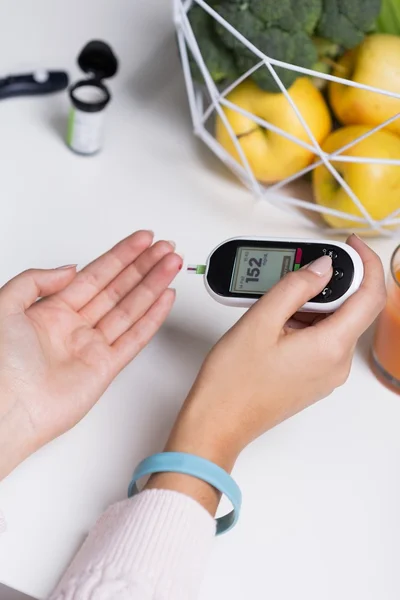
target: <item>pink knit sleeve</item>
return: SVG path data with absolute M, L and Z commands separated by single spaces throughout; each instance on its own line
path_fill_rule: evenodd
M 135 497 L 112 506 L 104 513 L 89 535 L 51 596 L 49 600 L 154 600 L 191 600 L 196 598 L 215 533 L 215 522 L 205 509 L 192 499 L 176 492 L 160 490 L 148 490 Z

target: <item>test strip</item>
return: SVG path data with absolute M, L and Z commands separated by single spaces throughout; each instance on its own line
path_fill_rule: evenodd
M 204 275 L 206 271 L 206 265 L 188 265 L 187 270 L 188 273 L 200 275 Z

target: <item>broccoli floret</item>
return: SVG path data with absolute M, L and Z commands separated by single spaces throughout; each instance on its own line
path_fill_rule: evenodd
M 243 4 L 227 3 L 216 7 L 216 11 L 230 24 L 240 33 L 246 37 L 251 42 L 256 45 L 255 38 L 266 29 L 265 24 L 257 17 Z M 217 35 L 225 46 L 233 50 L 235 49 L 239 51 L 246 48 L 240 41 L 219 22 L 214 21 L 214 28 Z
M 301 29 L 311 36 L 321 16 L 323 4 L 322 0 L 303 0 L 300 2 L 296 2 L 296 0 L 292 0 L 292 9 L 298 22 L 301 23 Z
M 311 35 L 313 32 L 322 14 L 323 4 L 323 0 L 291 0 L 290 5 L 282 17 L 279 21 L 279 26 L 286 31 L 292 31 L 299 30 Z
M 292 37 L 294 45 L 294 54 L 293 58 L 291 62 L 296 65 L 306 68 L 310 65 L 314 65 L 318 58 L 318 53 L 313 41 L 307 34 L 302 31 L 300 31 L 293 34 Z
M 235 63 L 234 57 L 230 51 L 216 35 L 213 29 L 213 20 L 200 6 L 196 5 L 189 11 L 189 19 L 195 37 L 204 61 L 210 73 L 213 80 L 217 83 L 221 83 L 227 81 L 234 81 L 239 75 Z M 190 64 L 193 78 L 199 82 L 204 83 L 204 79 L 200 70 L 193 56 L 190 54 Z
M 363 0 L 363 2 L 350 2 L 342 0 L 339 0 L 338 4 L 340 12 L 346 14 L 351 22 L 365 33 L 370 33 L 374 27 L 377 18 L 381 10 L 382 0 Z
M 276 29 L 272 28 L 267 30 L 263 33 L 255 36 L 252 41 L 266 56 L 280 60 L 286 60 L 287 57 L 292 57 L 294 53 L 293 48 L 293 41 L 289 33 Z M 279 91 L 279 88 L 275 82 L 266 64 L 253 73 L 252 77 L 259 87 L 265 90 L 272 91 Z M 241 73 L 245 72 L 255 65 L 260 59 L 244 46 L 240 50 L 235 52 L 236 62 Z M 276 69 L 279 76 L 284 78 L 283 82 L 285 86 L 290 85 L 296 79 L 296 73 L 289 71 L 280 69 Z
M 304 67 L 309 68 L 317 61 L 317 53 L 314 45 L 311 39 L 304 33 L 300 31 L 290 34 L 279 29 L 271 28 L 254 40 L 255 45 L 268 57 Z M 267 66 L 263 66 L 253 73 L 252 78 L 261 89 L 272 92 L 280 92 L 281 90 L 270 72 Z M 259 59 L 245 47 L 240 54 L 236 53 L 236 61 L 240 72 L 245 72 L 257 63 Z M 281 67 L 273 66 L 276 72 L 286 89 L 290 87 L 299 76 L 298 72 Z
M 281 0 L 277 1 L 263 0 L 248 0 L 247 5 L 248 10 L 250 11 L 268 27 L 272 27 L 278 23 L 290 10 L 292 0 Z M 298 0 L 299 3 L 302 0 Z
M 381 4 L 381 0 L 323 0 L 323 10 L 321 18 L 318 24 L 316 34 L 339 44 L 347 49 L 351 49 L 359 44 L 371 29 L 380 11 Z

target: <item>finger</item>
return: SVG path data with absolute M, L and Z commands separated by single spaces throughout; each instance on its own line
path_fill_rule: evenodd
M 170 253 L 161 260 L 134 290 L 130 293 L 112 310 L 97 324 L 96 328 L 102 332 L 109 344 L 113 344 L 114 342 L 137 322 L 138 322 L 163 293 L 173 280 L 182 266 L 182 261 L 181 257 L 174 253 Z
M 118 338 L 112 346 L 112 349 L 115 353 L 115 357 L 116 371 L 118 372 L 128 364 L 148 343 L 157 332 L 167 317 L 173 305 L 175 298 L 175 290 L 171 289 L 166 289 L 146 314 L 127 331 L 122 336 Z
M 138 231 L 119 243 L 110 250 L 85 267 L 83 270 L 78 273 L 72 284 L 58 295 L 60 299 L 66 303 L 74 310 L 79 310 L 95 297 L 151 244 L 153 239 L 153 233 L 149 231 Z
M 349 343 L 354 343 L 372 323 L 384 307 L 386 299 L 386 292 L 384 272 L 380 258 L 364 242 L 352 234 L 347 243 L 358 252 L 364 264 L 364 278 L 361 286 L 358 291 L 354 294 L 333 314 L 323 322 L 318 325 L 319 328 L 325 328 L 325 331 L 330 330 L 343 340 L 348 340 Z
M 282 279 L 267 293 L 257 302 L 253 306 L 248 313 L 250 317 L 259 321 L 259 325 L 265 322 L 265 326 L 275 330 L 279 334 L 287 321 L 308 301 L 322 291 L 332 277 L 332 262 L 329 256 L 323 256 L 299 270 L 288 274 Z
M 88 321 L 90 325 L 94 326 L 126 296 L 134 289 L 151 270 L 162 258 L 174 250 L 174 245 L 172 242 L 160 241 L 148 248 L 132 263 L 121 272 L 109 285 L 84 307 L 80 310 L 80 314 Z
M 1 310 L 8 314 L 17 311 L 23 311 L 29 308 L 38 298 L 48 296 L 56 293 L 65 288 L 76 276 L 76 265 L 73 265 L 51 270 L 47 270 L 31 269 L 24 272 L 12 279 L 0 289 L 0 300 Z

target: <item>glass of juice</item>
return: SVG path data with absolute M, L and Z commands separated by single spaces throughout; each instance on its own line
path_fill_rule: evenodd
M 388 279 L 387 290 L 388 295 L 386 307 L 379 317 L 372 350 L 372 367 L 375 373 L 380 380 L 394 391 L 400 394 L 400 246 L 398 246 L 392 255 Z

